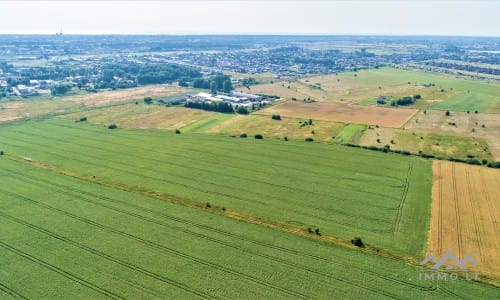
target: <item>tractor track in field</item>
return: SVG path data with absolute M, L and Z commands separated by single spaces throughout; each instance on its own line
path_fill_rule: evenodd
M 93 221 L 47 205 L 20 195 L 16 195 L 16 197 L 22 197 L 25 201 L 29 201 L 56 212 L 89 225 L 96 227 L 104 231 L 119 235 L 133 240 L 149 247 L 157 250 L 166 254 L 174 255 L 183 259 L 233 275 L 237 276 L 242 279 L 245 279 L 252 282 L 281 292 L 290 296 L 294 296 L 300 298 L 311 298 L 306 295 L 266 282 L 250 275 L 239 272 L 193 256 L 139 237 L 128 233 Z M 57 236 L 72 242 L 70 244 L 78 244 L 81 249 L 86 246 L 75 241 L 65 238 L 47 230 L 14 217 L 10 216 L 13 219 L 17 219 L 16 223 L 20 223 L 31 228 L 37 227 L 37 230 L 47 234 L 51 233 L 53 237 Z M 151 222 L 151 220 L 136 214 L 135 217 L 145 221 Z M 104 253 L 102 257 L 111 256 Z M 4 213 L 0 213 L 0 215 L 9 216 Z M 98 250 L 94 250 L 94 251 L 102 253 Z M 120 259 L 112 257 L 118 261 Z M 156 223 L 161 225 L 160 221 Z
M 351 266 L 347 264 L 343 264 L 333 260 L 308 254 L 305 255 L 289 249 L 252 240 L 247 238 L 243 238 L 234 234 L 202 225 L 176 217 L 173 217 L 163 213 L 160 213 L 134 205 L 130 205 L 135 209 L 144 211 L 150 213 L 155 213 L 158 215 L 175 221 L 209 230 L 229 237 L 247 241 L 280 251 L 325 262 L 332 263 L 344 267 L 353 268 L 380 278 L 413 288 L 426 291 L 432 291 L 436 289 L 431 286 L 420 286 L 386 276 L 372 271 Z M 74 194 L 73 197 L 77 197 L 87 202 L 109 209 L 155 224 L 175 229 L 176 231 L 180 231 L 226 246 L 248 253 L 281 263 L 300 270 L 306 271 L 331 278 L 336 279 L 329 274 L 317 271 L 300 265 L 294 264 L 282 259 L 278 259 L 272 256 L 256 252 L 253 252 L 243 247 L 233 245 L 218 239 L 211 237 L 169 224 L 124 210 L 112 207 L 81 197 L 82 191 L 73 189 Z M 83 222 L 95 222 L 78 216 L 26 197 L 17 195 L 28 201 L 77 219 Z M 121 204 L 127 204 L 122 201 L 112 199 L 99 195 L 83 192 L 88 196 L 95 197 L 108 202 L 118 202 Z M 68 189 L 68 187 L 59 185 L 59 187 Z M 32 181 L 33 185 L 38 183 Z
M 104 296 L 114 299 L 124 299 L 124 298 L 112 292 L 98 286 L 86 280 L 47 262 L 29 254 L 8 244 L 1 240 L 0 241 L 0 247 L 8 251 L 24 258 L 43 267 L 61 275 L 72 281 L 84 286 Z M 2 216 L 3 214 L 1 211 L 0 213 Z
M 439 209 L 438 230 L 438 249 L 439 253 L 437 254 L 441 255 L 442 253 L 443 232 L 443 177 L 439 182 Z M 439 174 L 443 174 L 442 171 L 442 166 L 443 165 L 439 164 Z
M 156 273 L 145 269 L 139 266 L 132 264 L 100 251 L 50 231 L 46 229 L 9 215 L 3 212 L 0 212 L 0 216 L 11 221 L 37 231 L 53 238 L 59 241 L 77 248 L 101 258 L 112 262 L 121 266 L 132 270 L 157 280 L 172 286 L 174 286 L 196 296 L 208 299 L 214 299 L 218 298 L 192 288 Z
M 0 291 L 1 291 L 10 296 L 16 299 L 28 299 L 14 290 L 5 285 L 1 283 L 0 284 Z
M 459 205 L 459 201 L 457 193 L 458 193 L 456 181 L 456 165 L 452 163 L 452 176 L 453 192 L 454 208 L 456 220 L 457 240 L 459 251 L 459 257 L 463 258 L 463 249 L 462 238 L 461 225 Z
M 133 172 L 129 170 L 115 167 L 112 169 L 141 178 L 144 178 L 183 187 L 187 189 L 194 190 L 203 193 L 207 193 L 206 191 L 198 187 L 162 178 L 147 175 L 140 173 Z M 338 224 L 349 228 L 353 227 L 351 223 L 339 221 L 340 220 L 332 220 L 331 218 L 319 216 L 311 213 L 306 213 L 302 210 L 287 208 L 287 211 L 314 219 L 321 220 L 325 222 Z M 222 196 L 230 199 L 234 199 L 249 203 L 259 203 L 264 206 L 273 206 L 278 209 L 282 209 L 281 207 L 277 207 L 266 202 L 253 199 L 249 199 L 238 196 L 216 191 L 211 191 L 207 194 Z M 391 229 L 374 229 L 368 226 L 364 227 L 358 226 L 359 229 L 375 233 L 384 233 L 391 232 Z M 75 158 L 70 159 L 87 165 L 92 165 L 98 168 L 101 167 L 97 164 Z M 48 152 L 50 155 L 58 157 L 63 160 L 67 160 L 70 158 L 53 152 Z M 203 181 L 207 184 L 219 186 L 223 188 L 228 188 L 225 186 L 198 179 L 196 181 Z M 343 211 L 334 210 L 338 213 L 346 214 L 352 217 L 358 217 L 357 215 L 349 214 Z M 262 195 L 262 197 L 280 199 L 274 196 L 270 196 Z M 192 178 L 188 176 L 180 176 L 192 181 Z M 113 161 L 117 164 L 126 165 L 121 162 Z M 10 143 L 3 143 L 8 145 Z M 378 219 L 373 219 L 380 221 Z M 202 202 L 196 201 L 200 203 Z
M 393 238 L 396 240 L 399 234 L 400 225 L 402 218 L 403 209 L 406 199 L 409 188 L 410 181 L 410 177 L 412 172 L 413 166 L 412 164 L 409 164 L 408 168 L 407 175 L 405 178 L 403 193 L 400 200 L 399 204 L 397 208 L 397 214 L 395 222 L 393 228 Z

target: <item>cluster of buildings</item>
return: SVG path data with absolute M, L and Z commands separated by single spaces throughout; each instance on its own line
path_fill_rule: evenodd
M 255 105 L 261 105 L 269 103 L 272 99 L 268 98 L 264 98 L 263 96 L 232 91 L 231 93 L 227 94 L 221 94 L 213 95 L 209 93 L 201 92 L 197 94 L 191 94 L 187 95 L 187 100 L 190 101 L 208 102 L 209 103 L 213 101 L 230 103 L 231 105 L 236 106 L 251 107 Z

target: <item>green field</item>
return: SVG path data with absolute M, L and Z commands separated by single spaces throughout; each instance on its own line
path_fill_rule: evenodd
M 7 154 L 19 157 L 29 157 L 36 161 L 80 174 L 113 181 L 127 189 L 134 187 L 190 199 L 203 203 L 207 202 L 244 214 L 282 223 L 304 229 L 319 228 L 323 233 L 340 237 L 347 240 L 359 235 L 368 244 L 419 257 L 423 255 L 428 227 L 431 181 L 431 162 L 422 159 L 347 148 L 342 146 L 273 140 L 257 140 L 195 134 L 180 134 L 131 130 L 110 130 L 100 126 L 56 120 L 22 124 L 2 127 L 0 131 L 0 146 Z
M 472 112 L 477 110 L 479 112 L 489 112 L 490 108 L 495 110 L 492 112 L 498 112 L 495 106 L 499 106 L 500 98 L 500 89 L 497 89 L 489 94 L 480 92 L 476 92 L 470 93 L 464 92 L 456 96 L 447 99 L 431 106 L 434 109 L 444 110 L 463 111 L 463 112 L 468 111 Z
M 346 124 L 337 135 L 336 135 L 334 140 L 338 143 L 345 144 L 351 143 L 352 144 L 357 144 L 363 132 L 366 128 L 366 126 L 365 125 L 353 124 Z
M 227 114 L 217 113 L 202 119 L 187 126 L 182 128 L 182 132 L 204 133 L 208 131 L 212 128 L 234 117 L 236 115 L 232 114 Z
M 70 298 L 74 299 L 173 298 L 191 299 L 200 298 L 268 298 L 279 299 L 340 297 L 369 299 L 380 298 L 425 298 L 432 299 L 473 298 L 479 294 L 492 300 L 498 291 L 494 287 L 474 282 L 456 281 L 419 281 L 418 277 L 423 268 L 410 265 L 404 262 L 309 239 L 216 215 L 201 209 L 190 208 L 89 182 L 41 169 L 26 163 L 0 158 L 0 196 L 0 225 L 2 229 L 0 240 L 0 298 Z

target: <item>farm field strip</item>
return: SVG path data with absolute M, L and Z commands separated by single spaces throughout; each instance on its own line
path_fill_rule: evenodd
M 196 135 L 177 135 L 165 133 L 156 137 L 141 137 L 140 132 L 133 131 L 137 135 L 119 134 L 123 130 L 112 131 L 74 123 L 75 129 L 57 124 L 72 124 L 61 121 L 55 122 L 55 127 L 51 122 L 37 122 L 36 126 L 24 125 L 4 127 L 0 136 L 9 155 L 29 156 L 40 162 L 83 174 L 94 175 L 100 180 L 111 180 L 130 190 L 135 190 L 139 181 L 141 189 L 196 200 L 200 203 L 207 202 L 245 214 L 294 225 L 302 228 L 313 227 L 346 239 L 359 235 L 364 236 L 368 243 L 400 251 L 414 247 L 410 252 L 418 257 L 423 250 L 423 242 L 404 233 L 414 228 L 416 216 L 401 214 L 401 235 L 396 238 L 391 235 L 398 215 L 401 195 L 404 191 L 404 181 L 409 163 L 418 167 L 411 180 L 416 182 L 415 189 L 410 189 L 408 201 L 402 211 L 416 209 L 425 213 L 426 200 L 415 201 L 426 196 L 416 192 L 425 186 L 417 176 L 430 165 L 424 160 L 412 158 L 401 160 L 397 156 L 374 153 L 370 155 L 358 150 L 362 157 L 371 158 L 365 162 L 373 168 L 373 175 L 362 172 L 355 166 L 347 167 L 346 162 L 357 158 L 340 146 L 313 145 L 310 152 L 320 154 L 318 160 L 297 152 L 298 162 L 283 164 L 283 158 L 278 162 L 278 156 L 268 157 L 268 152 L 279 153 L 296 146 L 303 147 L 300 143 L 281 143 L 270 141 L 256 141 L 217 137 L 225 142 L 217 147 L 211 147 L 219 140 Z M 237 149 L 239 145 L 245 145 L 248 162 L 236 156 L 227 161 L 226 154 L 234 153 L 230 149 Z M 219 167 L 223 165 L 245 166 L 242 170 L 227 168 L 235 177 L 217 171 L 211 172 L 215 163 Z M 213 157 L 204 159 L 198 164 L 195 158 L 203 156 L 204 149 L 212 149 Z M 285 186 L 291 183 L 296 186 L 292 197 Z M 390 166 L 377 176 L 374 170 Z M 184 149 L 197 151 L 192 157 Z M 324 169 L 324 159 L 332 168 Z M 325 153 L 332 153 L 332 159 L 326 159 Z M 169 149 L 166 157 L 160 149 Z M 369 206 L 370 210 L 352 208 Z M 317 171 L 322 165 L 323 171 L 316 176 Z M 176 146 L 173 150 L 168 146 L 175 142 Z M 148 145 L 144 150 L 138 145 Z M 267 149 L 259 149 L 265 144 Z M 187 170 L 192 164 L 193 170 Z M 384 156 L 385 160 L 377 159 Z M 306 169 L 308 176 L 304 177 Z M 352 191 L 345 188 L 352 187 Z
M 348 221 L 354 218 L 363 218 L 372 222 L 371 226 L 360 224 L 356 227 L 369 232 L 380 233 L 389 232 L 391 223 L 383 219 L 360 213 L 356 214 L 352 214 L 339 209 L 319 206 L 308 208 L 314 212 L 305 212 L 300 202 L 294 201 L 281 202 L 280 198 L 264 194 L 254 193 L 257 199 L 248 197 L 238 196 L 242 190 L 240 189 L 238 194 L 231 194 L 231 186 L 219 185 L 213 182 L 205 182 L 212 188 L 219 186 L 213 190 L 206 190 L 201 186 L 191 185 L 184 183 L 187 181 L 175 181 L 175 179 L 169 180 L 164 176 L 159 175 L 155 177 L 131 171 L 126 168 L 119 168 L 114 166 L 108 169 L 115 171 L 119 171 L 133 176 L 137 179 L 142 178 L 142 180 L 147 179 L 154 182 L 155 181 L 165 186 L 167 185 L 172 188 L 179 187 L 183 187 L 187 190 L 196 191 L 200 193 L 197 197 L 212 197 L 216 196 L 221 197 L 226 197 L 232 200 L 238 200 L 246 202 L 247 207 L 255 207 L 256 211 L 260 206 L 265 206 L 277 209 L 283 209 L 298 216 L 306 217 L 336 224 L 344 227 L 344 229 L 352 229 L 353 225 Z M 71 157 L 63 156 L 51 151 L 51 155 L 55 155 L 62 160 L 72 160 L 82 162 L 82 164 L 91 164 L 97 167 L 101 165 L 100 160 L 92 164 L 89 160 L 83 161 Z M 261 201 L 262 197 L 269 199 L 273 199 L 280 202 L 280 204 L 272 204 L 276 202 Z M 379 211 L 382 214 L 393 209 L 383 209 Z M 331 220 L 331 213 L 336 213 L 336 219 Z M 372 205 L 371 213 L 373 213 L 377 207 Z M 183 176 L 174 174 L 174 178 Z M 76 152 L 76 157 L 80 154 Z M 256 206 L 251 206 L 254 204 L 259 204 Z M 371 227 L 376 224 L 376 228 Z M 187 177 L 183 179 L 191 179 Z
M 273 166 L 286 167 L 292 168 L 289 164 L 283 163 L 279 160 L 284 153 L 292 160 L 318 166 L 352 169 L 352 164 L 358 161 L 357 157 L 372 158 L 377 155 L 372 152 L 360 150 L 356 152 L 356 157 L 346 156 L 339 160 L 332 160 L 332 156 L 339 153 L 348 154 L 359 149 L 350 149 L 342 147 L 322 147 L 320 153 L 304 143 L 295 143 L 293 147 L 283 147 L 280 150 L 280 155 L 273 155 L 273 150 L 275 150 L 277 141 L 271 141 L 272 143 L 263 143 L 259 144 L 259 148 L 263 150 L 269 158 L 275 161 Z M 148 140 L 149 144 L 138 148 L 141 149 L 149 145 L 155 147 L 147 149 L 154 152 L 156 148 L 162 148 L 162 152 L 170 149 L 181 149 L 198 153 L 203 153 L 215 155 L 218 152 L 211 152 L 210 149 L 224 150 L 228 145 L 234 147 L 235 143 L 243 144 L 248 147 L 248 141 L 239 141 L 232 138 L 227 138 L 213 137 L 205 135 L 197 141 L 197 138 L 177 140 L 175 144 L 169 144 L 168 147 L 164 147 L 164 143 L 155 143 L 155 141 L 165 139 L 169 134 L 163 134 L 153 133 L 146 131 L 121 131 L 113 132 L 111 137 L 117 136 L 142 143 L 144 137 L 148 136 L 155 140 Z M 78 133 L 90 133 L 84 137 L 101 141 L 111 138 L 107 135 L 101 139 L 97 139 L 103 135 L 102 129 L 88 126 L 82 127 L 69 126 L 67 123 L 56 122 L 44 122 L 43 127 L 48 126 L 47 130 L 57 130 L 49 127 L 64 128 L 71 130 L 71 134 L 78 134 L 73 131 L 78 130 Z M 258 161 L 248 159 L 248 155 L 255 153 L 246 147 L 238 147 L 238 151 L 246 155 L 238 156 L 227 156 L 230 158 L 237 159 L 243 162 L 248 161 L 254 163 Z M 390 171 L 399 171 L 405 169 L 393 164 L 387 165 L 380 163 L 380 167 L 384 166 L 385 170 Z M 199 145 L 203 145 L 210 142 L 210 148 L 202 151 L 195 151 L 194 146 Z M 392 163 L 398 161 L 400 156 L 389 157 Z M 368 174 L 378 177 L 379 172 L 373 172 Z M 317 170 L 310 170 L 316 174 L 325 174 Z M 217 146 L 213 144 L 215 141 L 224 147 Z M 29 130 L 42 130 L 35 127 Z M 313 164 L 320 159 L 320 164 Z M 134 144 L 127 144 L 130 147 L 134 147 Z M 176 144 L 181 145 L 185 147 L 179 148 Z M 303 152 L 309 150 L 305 156 Z M 379 164 L 376 160 L 372 164 Z M 400 179 L 397 177 L 389 177 L 395 179 Z M 315 158 L 312 162 L 310 157 Z M 124 145 L 126 144 L 117 143 L 119 145 Z
M 194 162 L 191 164 L 188 163 L 189 167 L 199 170 L 222 175 L 227 176 L 227 174 L 223 173 L 214 172 L 209 169 L 205 168 L 196 167 L 196 165 L 204 165 L 210 166 L 210 164 L 207 164 L 203 161 L 199 162 L 195 159 L 189 156 L 184 156 L 178 153 L 183 152 L 188 152 L 192 150 L 188 148 L 178 148 L 178 151 L 172 153 L 176 158 L 181 157 L 184 159 Z M 19 136 L 25 135 L 29 135 L 31 137 L 44 137 L 37 133 L 30 133 L 13 131 L 15 138 L 10 135 L 8 137 L 11 144 L 13 140 L 19 139 Z M 88 147 L 92 149 L 100 150 L 102 149 L 96 148 L 99 146 L 92 146 L 91 140 L 85 138 L 86 142 L 84 143 L 73 142 L 72 144 L 78 145 L 82 148 Z M 378 179 L 376 177 L 368 176 L 361 176 L 361 174 L 357 176 L 359 177 L 357 184 L 362 185 L 364 180 L 376 181 Z M 350 186 L 349 181 L 356 181 L 356 178 L 351 177 L 337 178 L 342 181 L 346 180 L 340 184 Z M 146 164 L 151 161 L 161 163 L 165 161 L 156 159 L 156 154 L 155 157 L 147 157 L 147 161 L 140 161 Z M 148 152 L 159 154 L 157 156 L 158 158 L 167 154 L 166 151 L 162 151 L 148 150 Z M 285 181 L 283 184 L 269 183 L 274 187 L 286 187 L 286 183 L 289 181 Z M 230 169 L 240 170 L 244 168 L 241 167 L 237 168 L 231 165 L 223 164 L 225 168 L 226 167 Z M 326 195 L 315 192 L 311 189 L 307 190 L 302 190 L 304 191 L 319 196 Z M 47 139 L 54 141 L 61 141 L 68 144 L 68 141 L 51 137 Z M 251 175 L 257 175 L 262 173 L 251 169 L 246 169 L 244 170 L 254 173 Z M 127 154 L 127 156 L 131 156 L 137 159 L 142 158 L 137 156 L 132 152 L 131 154 Z M 112 143 L 115 145 L 122 145 L 125 147 L 130 148 L 129 145 L 116 143 L 113 141 Z M 391 184 L 396 185 L 403 182 L 399 181 L 392 181 Z M 381 194 L 381 196 L 387 197 L 391 197 L 390 195 L 391 191 L 386 194 Z M 169 161 L 169 165 L 179 165 L 179 163 Z M 116 152 L 112 149 L 105 151 L 113 152 L 120 155 L 120 152 Z M 260 183 L 266 183 L 261 180 L 255 179 L 255 182 Z M 380 183 L 384 182 L 388 183 L 386 177 L 383 181 L 379 179 Z M 194 153 L 195 155 L 199 155 L 203 153 L 199 151 Z M 25 145 L 21 145 L 17 144 L 16 146 L 21 147 L 25 147 Z M 108 138 L 108 143 L 112 142 Z M 340 171 L 337 167 L 335 171 Z M 239 160 L 235 160 L 235 162 L 240 162 Z M 187 162 L 184 161 L 184 167 Z M 287 169 L 287 172 L 290 172 L 290 169 Z M 299 175 L 303 172 L 301 169 Z M 321 178 L 318 175 L 317 179 Z M 377 195 L 377 193 L 370 193 L 373 194 Z M 40 146 L 47 146 L 45 145 L 39 145 Z M 312 173 L 311 175 L 317 175 Z M 248 180 L 252 182 L 252 179 Z M 80 140 L 78 136 L 78 140 Z M 328 176 L 324 177 L 327 178 Z
M 173 152 L 172 155 L 176 158 L 183 158 L 183 164 L 172 161 L 168 161 L 168 166 L 175 166 L 184 169 L 194 170 L 216 174 L 229 179 L 239 179 L 247 182 L 254 182 L 260 184 L 269 185 L 275 188 L 279 188 L 306 193 L 310 195 L 331 197 L 329 194 L 313 190 L 308 190 L 298 187 L 292 187 L 288 188 L 286 184 L 290 182 L 290 176 L 285 182 L 281 183 L 279 181 L 271 182 L 259 179 L 257 175 L 262 176 L 262 172 L 247 168 L 235 167 L 234 163 L 240 160 L 235 161 L 231 164 L 221 164 L 225 169 L 242 170 L 253 174 L 257 179 L 246 176 L 241 176 L 234 174 L 229 175 L 227 172 L 221 172 L 211 169 L 211 165 L 188 156 Z M 61 144 L 78 145 L 80 149 L 88 148 L 94 153 L 103 152 L 103 154 L 116 153 L 118 158 L 124 153 L 110 149 L 105 150 L 97 148 L 102 142 L 96 141 L 96 146 L 89 142 L 91 139 L 85 137 L 85 143 L 79 142 L 70 142 L 66 140 L 38 134 L 16 131 L 12 131 L 16 137 L 8 136 L 10 142 L 4 142 L 5 145 L 20 147 L 24 149 L 31 149 L 36 150 L 40 148 L 46 147 L 50 144 L 35 144 L 29 145 L 35 148 L 27 148 L 19 137 L 24 135 L 41 138 L 46 137 L 52 141 L 57 141 Z M 327 188 L 349 187 L 353 189 L 349 192 L 362 193 L 364 187 L 368 188 L 371 186 L 363 181 L 365 180 L 375 181 L 378 178 L 372 177 L 361 178 L 354 184 L 353 182 L 356 178 L 348 177 L 343 178 L 339 176 L 336 182 L 330 183 Z M 158 168 L 166 161 L 154 157 L 164 157 L 170 154 L 163 151 L 150 150 L 147 152 L 158 154 L 158 156 L 152 157 L 146 157 L 139 156 L 133 153 L 128 153 L 127 157 L 134 157 L 135 161 L 141 162 L 141 166 L 145 166 Z M 391 196 L 393 191 L 382 194 L 371 191 L 368 194 L 397 199 L 397 196 Z M 196 156 L 205 152 L 200 151 L 193 151 L 190 149 L 180 148 L 174 149 L 180 152 L 193 152 Z M 64 150 L 64 153 L 75 153 L 78 157 L 84 153 L 78 151 Z M 184 172 L 177 174 L 173 174 L 173 170 L 169 168 L 169 172 L 168 176 L 183 176 Z M 109 160 L 109 161 L 123 165 L 123 160 Z M 125 144 L 112 143 L 115 145 L 122 145 L 130 149 L 129 145 Z M 13 140 L 21 141 L 21 144 L 12 144 Z M 388 184 L 388 178 L 382 179 L 380 183 L 384 182 Z M 398 181 L 394 181 L 390 183 L 396 185 L 403 182 Z M 94 155 L 85 154 L 87 157 L 96 158 Z M 51 153 L 57 154 L 59 152 L 51 151 Z M 139 167 L 141 168 L 151 170 L 145 167 Z M 302 169 L 298 175 L 302 175 Z M 205 169 L 200 166 L 207 166 Z M 169 146 L 169 151 L 173 148 Z M 290 169 L 285 170 L 290 173 Z
M 168 175 L 163 175 L 162 168 L 166 161 L 157 160 L 152 163 L 150 170 L 147 161 L 143 163 L 140 158 L 136 158 L 135 162 L 141 162 L 141 167 L 136 167 L 154 175 L 159 172 L 162 176 L 156 177 L 149 176 L 149 178 L 167 182 L 168 177 L 175 181 L 176 178 L 180 178 L 189 179 L 184 175 L 185 171 L 181 171 L 171 168 L 172 165 L 176 166 L 179 164 L 169 162 L 167 167 Z M 203 173 L 194 173 L 194 175 L 199 176 L 198 182 L 214 185 L 222 188 L 230 186 L 238 186 L 254 181 L 237 175 L 232 178 L 228 178 L 223 184 L 212 181 L 208 177 L 207 180 L 199 179 L 205 177 Z M 383 197 L 387 200 L 394 198 L 394 200 L 399 199 L 395 196 L 390 195 L 400 189 L 390 190 L 382 194 L 368 192 L 369 186 L 361 183 L 359 187 L 353 187 L 350 193 L 361 196 L 369 194 L 372 196 Z M 330 199 L 332 195 L 324 192 L 319 192 L 298 188 L 291 189 L 301 195 L 308 196 L 313 195 L 322 198 Z M 58 156 L 63 159 L 71 159 L 71 157 L 63 156 L 69 154 L 74 154 L 78 158 L 86 152 L 65 150 L 63 151 L 51 151 L 50 153 Z M 278 185 L 274 183 L 267 183 L 261 180 L 255 180 L 255 184 L 262 184 L 261 188 L 266 191 L 266 186 L 270 184 L 269 192 L 285 189 L 285 185 Z M 352 185 L 344 182 L 341 178 L 339 183 L 329 184 L 327 191 L 335 192 L 335 189 Z M 373 208 L 390 209 L 394 207 L 383 203 L 375 203 L 371 202 Z M 87 158 L 97 161 L 94 165 L 98 168 L 100 160 L 103 160 L 98 156 L 85 154 Z M 126 168 L 113 167 L 115 169 L 137 175 L 139 173 L 132 172 Z M 107 160 L 110 162 L 123 167 L 123 161 L 119 160 Z M 335 198 L 339 201 L 349 201 L 341 193 Z M 46 147 L 46 145 L 33 144 L 29 147 L 35 147 L 34 150 Z M 105 151 L 108 155 L 111 153 L 116 153 L 118 159 L 123 153 L 111 151 Z M 206 172 L 211 173 L 209 169 L 195 168 L 193 169 Z M 88 160 L 84 160 L 74 159 L 80 162 L 93 164 Z M 179 165 L 181 170 L 188 168 L 184 165 Z M 21 145 L 15 145 L 24 149 L 31 149 Z M 3 144 L 12 146 L 12 138 L 11 141 Z M 99 152 L 95 149 L 91 149 L 94 154 Z M 257 192 L 257 195 L 267 196 L 260 192 Z M 218 174 L 226 178 L 227 174 Z M 81 145 L 81 149 L 85 149 L 85 145 Z M 151 173 L 151 169 L 154 169 L 156 173 Z M 243 180 L 246 182 L 240 182 L 237 180 Z M 244 191 L 246 188 L 239 188 Z M 274 198 L 272 195 L 267 197 Z M 216 171 L 211 174 L 217 174 Z
M 362 298 L 385 297 L 404 299 L 418 295 L 434 298 L 451 296 L 442 286 L 412 280 L 420 268 L 409 265 L 397 260 L 374 256 L 360 251 L 329 245 L 225 218 L 213 218 L 207 213 L 104 187 L 11 161 L 1 160 L 0 174 L 8 183 L 19 187 L 14 193 L 1 188 L 0 193 L 7 201 L 1 202 L 0 222 L 5 230 L 1 260 L 17 255 L 11 251 L 21 251 L 27 255 L 22 261 L 16 260 L 16 264 L 29 263 L 31 258 L 60 269 L 74 272 L 76 276 L 112 293 L 116 298 L 166 295 L 188 298 L 197 297 L 228 298 L 253 290 L 254 295 L 273 295 L 280 298 L 315 298 L 326 293 L 345 296 L 355 294 Z M 452 284 L 467 295 L 478 289 L 487 295 L 495 292 L 495 288 L 479 283 L 469 283 L 461 280 Z M 0 282 L 14 291 L 35 285 L 35 289 L 23 290 L 29 298 L 35 296 L 37 281 L 29 281 L 24 287 L 0 274 Z M 100 263 L 99 272 L 90 278 L 92 269 L 87 264 L 90 260 Z M 12 170 L 18 170 L 19 174 L 30 174 L 27 181 L 20 175 L 5 177 Z M 40 242 L 26 244 L 17 238 L 22 236 L 29 237 Z M 166 279 L 174 276 L 179 288 L 173 290 Z M 189 276 L 193 272 L 206 275 L 194 283 Z M 95 296 L 95 291 L 81 288 L 79 293 Z M 55 279 L 61 274 L 49 271 L 46 278 Z M 79 283 L 68 281 L 66 290 L 71 290 Z M 175 266 L 182 266 L 187 274 L 177 273 Z M 221 262 L 232 262 L 222 269 L 216 268 Z M 21 271 L 14 266 L 8 266 L 14 275 Z M 58 284 L 59 280 L 52 280 L 44 284 L 50 286 Z M 155 255 L 138 256 L 133 254 L 151 252 Z M 34 267 L 35 273 L 28 276 L 35 276 L 43 272 Z M 48 250 L 44 253 L 35 250 L 41 247 Z M 308 273 L 308 280 L 298 280 Z M 92 191 L 79 194 L 80 189 Z M 50 255 L 59 250 L 60 256 Z M 91 230 L 92 235 L 81 235 Z M 235 275 L 243 280 L 233 280 Z M 212 284 L 203 284 L 208 279 Z M 379 266 L 373 271 L 372 265 Z M 161 268 L 166 265 L 174 268 Z
M 495 204 L 499 197 L 497 179 L 500 175 L 498 170 L 483 167 L 473 166 L 442 161 L 435 161 L 433 167 L 434 179 L 431 230 L 429 250 L 435 256 L 443 255 L 447 251 L 451 251 L 460 258 L 467 254 L 472 255 L 480 262 L 480 266 L 472 266 L 472 268 L 496 277 L 500 276 L 500 270 L 498 266 L 499 260 L 496 254 L 497 242 L 499 238 L 499 225 L 497 221 L 500 216 Z

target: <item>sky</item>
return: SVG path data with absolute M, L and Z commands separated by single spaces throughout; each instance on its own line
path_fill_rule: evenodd
M 145 1 L 20 1 L 10 1 L 0 0 L 0 34 L 12 33 L 21 34 L 54 34 L 62 29 L 65 34 L 364 34 L 387 35 L 429 35 L 500 36 L 500 0 L 457 0 L 453 1 L 437 0 L 369 0 L 277 1 L 256 0 L 252 1 L 173 1 L 167 0 Z

